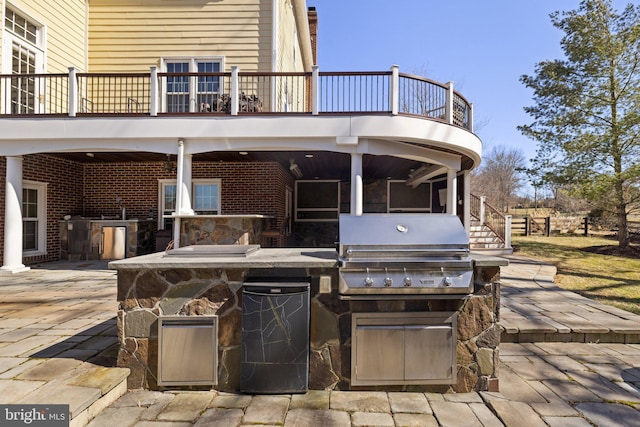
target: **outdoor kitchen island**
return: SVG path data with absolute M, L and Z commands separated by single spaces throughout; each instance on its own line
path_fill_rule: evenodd
M 262 248 L 235 246 L 235 254 L 221 253 L 221 246 L 209 246 L 213 251 L 207 255 L 207 247 L 201 247 L 193 254 L 191 247 L 179 248 L 185 252 L 173 255 L 162 252 L 111 262 L 108 267 L 118 270 L 118 329 L 120 344 L 118 365 L 132 370 L 127 383 L 130 389 L 157 389 L 166 387 L 159 383 L 159 325 L 165 317 L 204 318 L 215 317 L 217 332 L 210 349 L 215 375 L 204 382 L 180 386 L 186 388 L 203 384 L 221 391 L 238 392 L 242 389 L 243 289 L 253 277 L 268 281 L 277 278 L 305 280 L 310 283 L 309 302 L 308 389 L 360 390 L 364 389 L 445 391 L 498 390 L 499 280 L 500 265 L 507 265 L 506 259 L 473 254 L 473 291 L 465 295 L 343 295 L 339 293 L 339 259 L 335 249 L 309 248 Z M 413 372 L 423 366 L 428 377 L 433 370 L 430 366 L 453 360 L 453 370 L 446 379 L 380 379 L 377 385 L 355 386 L 352 380 L 353 319 L 374 318 L 378 315 L 386 316 L 395 325 L 381 335 L 391 332 L 393 342 L 402 342 L 396 330 L 410 335 L 425 329 L 427 340 L 407 338 L 406 343 L 418 342 L 418 347 L 406 349 L 407 353 L 419 351 L 419 360 L 406 356 Z M 196 363 L 196 358 L 185 345 L 175 343 L 180 355 L 178 359 L 185 367 Z M 377 362 L 381 366 L 396 363 L 379 357 Z M 277 324 L 288 329 L 287 318 L 279 318 Z M 403 354 L 402 348 L 390 348 L 394 354 Z M 450 348 L 445 342 L 453 336 Z M 375 378 L 364 381 L 375 385 Z M 431 346 L 429 336 L 435 340 Z

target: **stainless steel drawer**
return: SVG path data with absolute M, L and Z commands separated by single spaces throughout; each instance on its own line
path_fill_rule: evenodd
M 158 350 L 158 385 L 164 386 L 177 385 L 217 385 L 217 350 L 218 316 L 166 316 L 159 318 Z

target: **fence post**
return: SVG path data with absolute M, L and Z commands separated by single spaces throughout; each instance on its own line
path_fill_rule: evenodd
M 524 225 L 525 229 L 524 230 L 524 234 L 525 236 L 529 236 L 530 234 L 530 218 L 529 216 L 525 216 L 525 220 Z
M 69 113 L 68 113 L 70 117 L 76 117 L 78 104 L 78 84 L 76 76 L 76 69 L 73 67 L 69 67 L 68 86 L 68 95 Z
M 510 215 L 505 215 L 505 238 L 504 236 L 505 244 L 505 248 L 511 248 L 512 230 L 512 216 Z
M 150 100 L 149 98 L 150 106 L 150 116 L 154 117 L 157 116 L 158 112 L 158 70 L 156 66 L 152 66 L 150 69 Z
M 587 236 L 589 236 L 588 235 L 589 217 L 584 217 L 584 235 Z
M 312 91 L 311 95 L 312 99 L 312 115 L 319 115 L 319 66 L 315 65 L 312 68 Z
M 485 223 L 485 214 L 486 216 L 485 210 L 485 206 L 486 196 L 481 196 L 480 199 L 480 210 L 479 215 L 480 225 L 484 225 Z
M 469 131 L 473 133 L 474 128 L 473 103 L 470 103 L 469 106 L 468 128 Z
M 239 83 L 238 78 L 239 68 L 236 66 L 232 66 L 231 69 L 231 115 L 238 115 L 239 88 Z
M 550 236 L 551 228 L 551 217 L 549 216 L 545 218 L 545 236 L 548 237 Z
M 445 115 L 447 123 L 453 124 L 453 107 L 454 89 L 453 82 L 447 82 L 446 103 L 446 110 Z
M 390 98 L 391 114 L 394 115 L 398 115 L 399 111 L 399 65 L 392 65 L 391 68 L 392 75 L 391 76 Z

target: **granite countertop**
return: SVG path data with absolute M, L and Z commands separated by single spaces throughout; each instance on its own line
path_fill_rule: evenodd
M 192 254 L 182 252 L 178 255 L 169 255 L 165 252 L 159 252 L 110 262 L 108 268 L 118 270 L 130 269 L 177 268 L 210 268 L 214 267 L 227 268 L 329 268 L 338 267 L 338 258 L 335 249 L 331 248 L 261 248 L 245 255 L 231 254 L 221 254 L 215 251 L 208 254 L 206 249 L 196 251 Z M 480 267 L 493 266 L 508 266 L 508 260 L 500 257 L 475 253 L 471 253 L 475 265 Z

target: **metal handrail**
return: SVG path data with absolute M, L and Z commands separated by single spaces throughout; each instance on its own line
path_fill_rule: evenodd
M 151 73 L 78 73 L 72 68 L 68 74 L 18 74 L 0 75 L 0 117 L 20 115 L 65 114 L 75 117 L 77 112 L 83 116 L 92 114 L 155 115 L 159 113 L 184 114 L 207 112 L 232 114 L 255 113 L 259 114 L 278 113 L 334 114 L 347 113 L 377 113 L 410 115 L 443 122 L 472 131 L 472 105 L 460 94 L 454 91 L 451 84 L 444 84 L 410 74 L 400 73 L 396 71 L 366 72 L 271 72 L 237 72 L 199 73 L 175 73 L 159 72 L 154 68 Z

